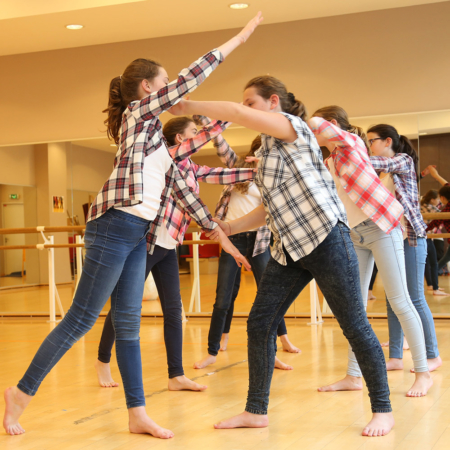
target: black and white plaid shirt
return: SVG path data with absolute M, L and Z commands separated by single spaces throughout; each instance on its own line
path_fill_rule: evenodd
M 187 68 L 182 70 L 177 79 L 158 91 L 139 101 L 132 102 L 125 110 L 122 121 L 119 147 L 115 159 L 113 172 L 102 188 L 91 206 L 87 221 L 95 220 L 106 212 L 110 208 L 116 206 L 126 207 L 142 203 L 143 199 L 143 174 L 144 158 L 160 148 L 164 141 L 159 115 L 170 108 L 204 81 L 223 60 L 223 56 L 219 50 L 213 50 L 196 61 Z M 151 225 L 147 238 L 149 253 L 153 252 L 159 227 L 162 223 L 167 205 L 172 189 L 176 198 L 181 202 L 185 210 L 202 228 L 209 229 L 215 228 L 216 224 L 211 221 L 212 217 L 209 212 L 196 193 L 191 190 L 181 175 L 174 161 L 166 175 L 166 184 L 161 196 L 161 201 L 159 210 Z M 179 161 L 186 156 L 181 154 L 173 156 L 175 161 Z
M 347 219 L 344 207 L 339 197 L 332 177 L 323 162 L 322 153 L 314 135 L 305 123 L 297 116 L 281 113 L 290 121 L 298 137 L 294 143 L 286 143 L 276 138 L 262 134 L 262 146 L 257 155 L 260 159 L 257 175 L 255 181 L 261 193 L 265 210 L 267 214 L 266 220 L 274 238 L 272 253 L 273 258 L 282 265 L 287 265 L 283 247 L 295 262 L 309 254 L 325 239 L 339 220 L 347 224 Z

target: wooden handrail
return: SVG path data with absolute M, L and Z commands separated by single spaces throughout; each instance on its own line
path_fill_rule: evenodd
M 46 227 L 42 226 L 42 227 L 15 228 L 6 229 L 4 228 L 0 228 L 0 235 L 9 234 L 30 234 L 44 232 L 48 233 L 49 232 L 60 232 L 77 231 L 81 231 L 85 230 L 86 226 L 70 226 L 50 227 Z
M 423 213 L 422 215 L 425 220 L 445 220 L 450 219 L 450 212 L 441 212 L 439 213 Z
M 25 250 L 49 248 L 69 248 L 84 247 L 84 244 L 56 244 L 52 245 L 48 244 L 35 244 L 37 245 L 7 246 L 0 246 L 0 250 L 16 250 L 25 249 Z

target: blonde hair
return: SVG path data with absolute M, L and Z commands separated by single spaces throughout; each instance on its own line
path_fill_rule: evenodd
M 334 120 L 338 123 L 340 128 L 346 131 L 356 135 L 360 137 L 363 141 L 369 153 L 369 146 L 366 135 L 362 128 L 350 124 L 347 112 L 340 106 L 333 105 L 318 109 L 313 115 L 313 117 L 320 117 L 328 121 Z

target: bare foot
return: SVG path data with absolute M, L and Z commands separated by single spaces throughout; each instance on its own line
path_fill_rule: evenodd
M 433 291 L 433 296 L 446 296 L 450 295 L 450 294 L 446 293 L 446 292 L 439 289 L 440 290 Z
M 284 363 L 281 361 L 276 357 L 275 356 L 275 361 L 274 368 L 284 370 L 293 370 L 293 367 L 289 365 Z
M 171 391 L 189 390 L 194 391 L 203 391 L 207 389 L 207 386 L 198 384 L 183 375 L 178 377 L 170 378 L 168 382 L 168 389 Z
M 210 364 L 214 364 L 216 361 L 216 356 L 210 355 L 208 355 L 208 356 L 199 361 L 194 364 L 193 368 L 196 369 L 201 369 L 206 367 L 210 365 Z
M 427 286 L 427 290 L 430 291 L 432 291 L 433 290 L 433 286 Z
M 227 350 L 227 346 L 229 338 L 229 333 L 223 333 L 222 336 L 220 346 L 220 351 L 225 351 Z
M 362 435 L 371 437 L 384 436 L 390 432 L 393 427 L 395 423 L 394 418 L 392 413 L 374 413 L 372 419 L 363 430 Z
M 26 431 L 21 426 L 18 421 L 23 412 L 28 405 L 32 398 L 33 397 L 24 393 L 15 386 L 6 389 L 4 393 L 5 405 L 5 412 L 3 422 L 3 426 L 7 434 L 12 435 L 17 435 L 22 434 Z
M 442 364 L 442 360 L 440 356 L 436 357 L 438 358 L 429 359 L 427 360 L 428 364 L 429 372 L 432 372 L 438 369 Z M 416 373 L 414 369 L 410 369 L 411 374 L 412 373 Z
M 433 383 L 431 376 L 429 372 L 419 372 L 415 374 L 416 378 L 414 383 L 410 390 L 406 394 L 407 397 L 421 397 L 426 396 L 428 391 L 432 387 Z
M 376 298 L 373 294 L 373 293 L 370 289 L 368 292 L 368 300 L 375 300 Z
M 214 429 L 221 429 L 244 428 L 263 428 L 268 426 L 268 416 L 266 415 L 253 414 L 245 411 L 245 412 L 226 420 L 220 422 L 214 425 Z
M 280 338 L 282 345 L 283 351 L 291 353 L 301 353 L 301 350 L 292 344 L 289 339 L 287 334 L 285 335 L 280 336 Z
M 158 425 L 146 414 L 145 407 L 141 406 L 142 407 L 137 407 L 128 409 L 129 415 L 129 432 L 137 434 L 149 434 L 155 437 L 163 439 L 170 439 L 175 435 L 172 431 L 163 428 Z
M 325 386 L 318 388 L 318 392 L 326 392 L 345 391 L 349 391 L 362 390 L 363 385 L 362 382 L 362 378 L 347 375 L 342 379 L 337 382 L 330 385 Z
M 398 370 L 403 370 L 403 359 L 391 358 L 386 362 L 386 367 L 387 371 Z
M 387 342 L 380 343 L 381 347 L 389 347 L 389 341 L 385 341 Z
M 97 360 L 94 365 L 94 366 L 96 370 L 99 383 L 101 387 L 118 387 L 119 385 L 118 383 L 113 380 L 110 369 L 110 364 L 108 363 L 104 363 Z

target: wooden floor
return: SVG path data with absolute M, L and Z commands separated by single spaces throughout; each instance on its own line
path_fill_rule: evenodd
M 48 300 L 48 286 L 36 286 L 14 289 L 0 289 L 0 313 L 30 313 L 48 313 L 49 309 Z M 251 274 L 242 275 L 241 287 L 235 305 L 235 312 L 247 314 L 250 310 L 256 294 L 256 284 Z M 205 274 L 200 276 L 201 282 L 201 304 L 202 312 L 211 312 L 214 304 L 217 279 L 217 274 Z M 374 288 L 374 293 L 377 299 L 368 302 L 367 313 L 386 313 L 386 305 L 383 285 L 380 277 L 378 275 Z M 426 291 L 426 298 L 432 312 L 433 313 L 450 315 L 450 296 L 444 297 L 434 297 L 430 291 Z M 289 310 L 287 314 L 309 314 L 310 304 L 309 289 L 305 289 L 298 297 Z M 188 311 L 193 281 L 192 274 L 180 275 L 182 300 L 186 311 Z M 72 300 L 75 285 L 71 284 L 59 285 L 58 290 L 64 309 L 68 309 Z M 143 303 L 143 314 L 161 313 L 160 301 L 148 301 Z M 0 287 L 11 286 L 11 283 L 17 283 L 20 278 L 2 277 L 0 281 Z M 450 293 L 450 277 L 440 276 L 439 280 L 440 286 Z M 105 307 L 105 311 L 109 311 L 109 302 Z M 319 296 L 322 301 L 322 295 Z
M 442 450 L 450 448 L 450 324 L 446 321 L 436 321 L 436 327 L 444 366 L 433 374 L 434 384 L 427 398 L 407 399 L 405 393 L 412 383 L 414 377 L 408 371 L 412 364 L 409 352 L 405 352 L 405 370 L 388 373 L 392 402 L 397 423 L 392 433 L 384 438 L 365 438 L 360 435 L 363 425 L 370 419 L 370 408 L 366 389 L 361 392 L 317 393 L 316 387 L 336 380 L 346 372 L 347 343 L 335 321 L 328 318 L 323 325 L 310 327 L 304 319 L 287 319 L 290 339 L 302 349 L 302 355 L 279 353 L 281 359 L 293 365 L 294 372 L 278 371 L 274 374 L 269 412 L 270 426 L 266 429 L 213 430 L 213 423 L 243 411 L 248 383 L 245 319 L 234 319 L 228 352 L 220 353 L 217 364 L 202 370 L 192 370 L 192 363 L 205 353 L 209 319 L 191 319 L 184 327 L 184 359 L 186 375 L 208 385 L 206 392 L 168 392 L 165 350 L 162 333 L 162 319 L 143 319 L 141 333 L 144 380 L 148 413 L 160 424 L 174 431 L 175 437 L 169 441 L 162 441 L 148 436 L 128 434 L 123 388 L 107 389 L 98 387 L 93 367 L 103 322 L 101 318 L 91 331 L 70 351 L 47 377 L 21 420 L 26 432 L 23 436 L 0 435 L 0 449 L 44 449 L 48 450 L 97 449 L 212 449 L 219 450 L 346 449 L 375 449 Z M 52 327 L 42 319 L 2 319 L 0 323 L 0 340 L 2 359 L 0 367 L 0 384 L 2 388 L 17 383 L 38 347 Z M 372 320 L 372 325 L 380 340 L 388 339 L 386 320 Z M 115 360 L 112 373 L 120 381 Z M 0 408 L 5 407 L 1 399 Z

